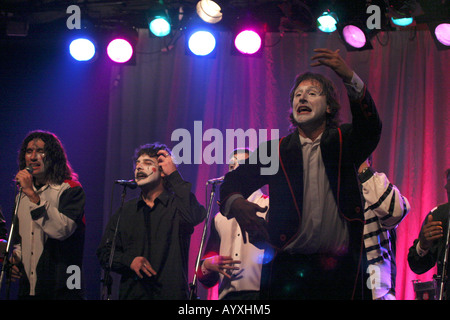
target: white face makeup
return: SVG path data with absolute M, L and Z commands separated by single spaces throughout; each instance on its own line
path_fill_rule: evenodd
M 135 164 L 135 180 L 138 186 L 142 186 L 148 184 L 157 182 L 161 177 L 161 171 L 160 173 L 158 162 L 156 157 L 151 157 L 143 153 L 137 160 Z
M 300 124 L 320 123 L 326 119 L 326 113 L 328 112 L 328 108 L 325 95 L 321 95 L 322 89 L 319 83 L 310 80 L 306 80 L 301 82 L 295 90 L 292 105 L 293 110 L 292 110 L 295 121 Z
M 25 154 L 25 162 L 27 167 L 32 167 L 33 169 L 32 175 L 37 178 L 43 178 L 45 175 L 45 169 L 46 171 L 44 159 L 45 159 L 45 154 L 44 150 L 45 144 L 41 139 L 34 139 L 28 143 Z

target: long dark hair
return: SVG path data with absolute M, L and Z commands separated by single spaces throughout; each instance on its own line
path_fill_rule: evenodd
M 45 178 L 48 183 L 61 184 L 66 180 L 78 180 L 78 176 L 72 169 L 62 144 L 58 137 L 53 133 L 46 131 L 37 130 L 29 133 L 24 140 L 20 149 L 18 157 L 19 169 L 23 170 L 26 166 L 25 156 L 27 147 L 29 142 L 36 139 L 40 139 L 45 143 L 44 147 L 45 157 L 44 155 L 45 171 Z
M 295 90 L 301 82 L 308 80 L 316 81 L 321 84 L 322 88 L 321 95 L 326 95 L 326 101 L 330 108 L 330 113 L 326 113 L 326 125 L 330 127 L 338 126 L 339 122 L 339 111 L 341 108 L 338 98 L 337 92 L 335 86 L 331 80 L 320 74 L 309 72 L 307 72 L 296 76 L 293 86 L 290 92 L 290 101 L 289 119 L 292 125 L 292 129 L 294 129 L 298 126 L 293 116 L 292 109 L 292 103 L 294 98 Z

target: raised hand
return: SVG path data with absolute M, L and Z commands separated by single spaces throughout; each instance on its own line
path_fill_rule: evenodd
M 161 167 L 163 174 L 167 176 L 177 170 L 176 166 L 174 163 L 172 158 L 168 152 L 164 150 L 159 150 L 157 154 L 158 156 L 158 162 L 160 167 Z
M 341 77 L 345 82 L 350 82 L 353 76 L 353 71 L 342 58 L 339 54 L 339 49 L 333 51 L 329 49 L 323 48 L 314 49 L 315 55 L 310 59 L 314 61 L 310 65 L 314 67 L 323 65 L 328 67 L 335 71 L 337 75 Z

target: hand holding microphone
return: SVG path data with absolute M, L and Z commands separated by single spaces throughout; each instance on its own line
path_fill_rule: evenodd
M 19 171 L 16 176 L 15 179 L 17 185 L 22 188 L 32 188 L 33 180 L 33 175 L 32 177 L 33 169 L 31 166 L 28 166 L 24 169 Z
M 27 166 L 25 169 L 21 170 L 17 173 L 16 178 L 15 177 L 16 182 L 25 195 L 29 198 L 31 202 L 38 204 L 40 202 L 40 198 L 38 194 L 34 191 L 33 186 L 33 179 L 32 172 L 33 174 L 33 169 L 31 166 Z

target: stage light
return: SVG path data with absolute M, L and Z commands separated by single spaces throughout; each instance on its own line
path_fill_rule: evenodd
M 394 25 L 402 27 L 408 26 L 412 24 L 414 20 L 413 17 L 396 18 L 392 17 L 391 16 L 391 20 Z
M 156 16 L 151 19 L 149 19 L 149 29 L 152 33 L 153 34 L 158 37 L 163 37 L 168 35 L 171 31 L 171 25 L 167 17 L 165 16 Z
M 122 26 L 118 26 L 111 30 L 108 34 L 104 39 L 105 49 L 107 57 L 113 62 L 120 64 L 134 65 L 136 61 L 135 48 L 137 44 L 138 40 L 138 33 L 136 29 L 132 27 Z
M 95 57 L 96 52 L 96 48 L 94 42 L 87 38 L 78 38 L 73 40 L 72 40 L 69 46 L 69 50 L 70 54 L 75 60 L 80 61 L 88 61 Z
M 99 36 L 97 31 L 94 27 L 91 21 L 87 20 L 82 20 L 80 24 L 80 29 L 69 30 L 67 33 L 66 43 L 70 56 L 75 60 L 82 62 L 86 62 L 95 60 L 99 54 L 101 44 L 101 40 L 99 40 Z
M 326 11 L 322 13 L 322 15 L 317 18 L 317 25 L 319 30 L 323 32 L 329 33 L 334 32 L 337 28 L 338 19 L 336 14 L 334 12 Z
M 216 40 L 214 35 L 212 32 L 205 30 L 198 30 L 188 35 L 187 44 L 189 49 L 192 54 L 199 56 L 207 56 L 211 54 L 214 50 L 216 46 Z
M 257 18 L 251 12 L 245 12 L 236 18 L 237 23 L 235 23 L 232 29 L 231 55 L 252 56 L 256 56 L 260 57 L 262 54 L 265 41 L 265 37 L 266 25 Z
M 204 21 L 208 23 L 214 24 L 220 22 L 222 19 L 222 15 L 223 17 L 221 10 L 223 9 L 216 2 L 209 0 L 202 0 L 197 3 L 196 7 L 196 11 L 199 17 Z
M 436 37 L 437 40 L 442 44 L 446 46 L 450 46 L 450 23 L 442 23 L 438 25 L 437 25 L 435 29 L 434 28 L 434 33 Z
M 234 44 L 236 49 L 240 52 L 244 54 L 250 55 L 254 54 L 260 50 L 262 46 L 262 39 L 259 33 L 253 30 L 247 29 L 242 31 L 235 37 Z
M 377 30 L 372 30 L 368 29 L 363 20 L 359 19 L 354 19 L 356 20 L 349 21 L 345 24 L 338 24 L 337 28 L 339 35 L 343 42 L 346 47 L 347 51 L 361 51 L 366 50 L 373 49 L 370 39 L 375 35 Z
M 345 42 L 349 44 L 351 46 L 358 49 L 363 47 L 366 43 L 367 39 L 363 31 L 358 27 L 354 25 L 348 25 L 343 28 L 342 33 Z
M 440 21 L 438 22 L 430 22 L 427 24 L 431 35 L 435 44 L 437 49 L 440 50 L 446 50 L 450 49 L 450 22 L 444 21 Z
M 107 53 L 110 59 L 115 62 L 118 63 L 125 63 L 129 61 L 132 57 L 134 52 L 133 47 L 131 43 L 125 39 L 121 38 L 116 38 L 109 42 L 108 46 L 107 47 Z

